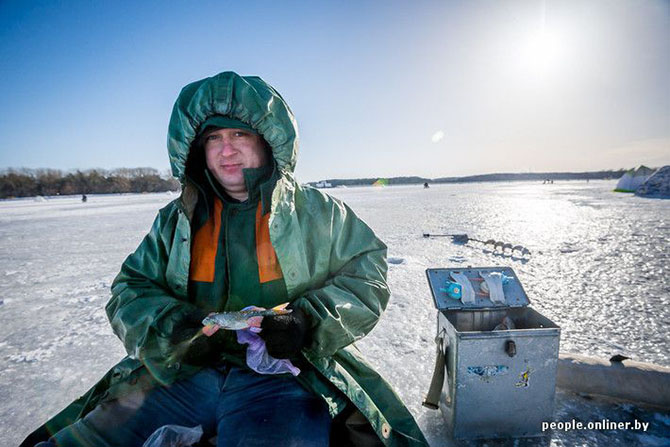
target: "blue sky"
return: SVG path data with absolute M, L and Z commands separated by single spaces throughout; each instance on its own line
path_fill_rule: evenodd
M 299 121 L 301 144 L 297 173 L 300 181 L 334 178 L 415 175 L 433 177 L 495 172 L 583 171 L 670 163 L 670 3 L 666 1 L 586 1 L 350 2 L 170 2 L 68 1 L 0 1 L 0 167 L 103 168 L 151 166 L 163 170 L 169 168 L 165 146 L 168 117 L 179 90 L 187 83 L 226 70 L 258 75 L 275 86 L 289 103 Z

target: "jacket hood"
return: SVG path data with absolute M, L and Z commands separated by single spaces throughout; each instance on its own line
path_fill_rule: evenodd
M 168 130 L 168 152 L 173 175 L 184 184 L 185 178 L 186 164 L 192 144 L 202 128 L 203 123 L 212 116 L 221 115 L 237 119 L 249 125 L 261 135 L 269 144 L 280 172 L 292 176 L 295 166 L 298 148 L 298 133 L 297 124 L 291 110 L 278 92 L 258 76 L 241 76 L 233 72 L 225 72 L 189 84 L 182 89 L 173 107 Z

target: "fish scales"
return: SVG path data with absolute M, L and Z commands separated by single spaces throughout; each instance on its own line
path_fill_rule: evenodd
M 291 313 L 291 309 L 250 309 L 248 310 L 216 313 L 208 316 L 201 322 L 205 326 L 211 326 L 216 325 L 223 329 L 232 330 L 239 330 L 249 327 L 248 320 L 255 317 L 263 317 L 281 315 Z

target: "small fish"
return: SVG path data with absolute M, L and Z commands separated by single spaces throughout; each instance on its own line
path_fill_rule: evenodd
M 225 312 L 212 314 L 203 319 L 202 324 L 206 327 L 202 329 L 205 334 L 216 332 L 219 329 L 236 330 L 245 329 L 251 326 L 256 326 L 260 324 L 260 317 L 282 315 L 292 313 L 292 309 L 285 309 L 288 303 L 284 303 L 271 309 L 251 308 L 245 310 L 229 312 Z M 254 319 L 250 323 L 249 319 Z

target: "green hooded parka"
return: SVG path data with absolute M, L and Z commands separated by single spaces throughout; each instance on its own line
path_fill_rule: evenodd
M 192 233 L 191 221 L 199 194 L 185 173 L 190 151 L 203 123 L 215 114 L 230 117 L 248 124 L 270 144 L 279 175 L 272 195 L 269 223 L 270 240 L 283 274 L 289 301 L 306 312 L 312 323 L 310 342 L 301 352 L 311 366 L 300 374 L 325 399 L 334 418 L 332 444 L 421 446 L 428 445 L 412 416 L 392 389 L 363 359 L 353 343 L 367 334 L 377 323 L 388 302 L 386 247 L 366 224 L 343 203 L 315 189 L 299 185 L 293 177 L 298 148 L 297 124 L 287 104 L 273 88 L 258 77 L 242 77 L 230 71 L 186 85 L 173 108 L 168 131 L 168 150 L 173 175 L 182 182 L 182 195 L 160 210 L 150 231 L 133 254 L 127 258 L 112 285 L 112 297 L 105 308 L 113 329 L 124 345 L 128 355 L 109 371 L 95 386 L 28 437 L 21 446 L 31 446 L 85 415 L 99 403 L 120 397 L 139 387 L 146 389 L 168 383 L 195 372 L 198 368 L 170 360 L 173 348 L 170 338 L 173 327 L 188 312 L 199 308 L 188 294 Z

